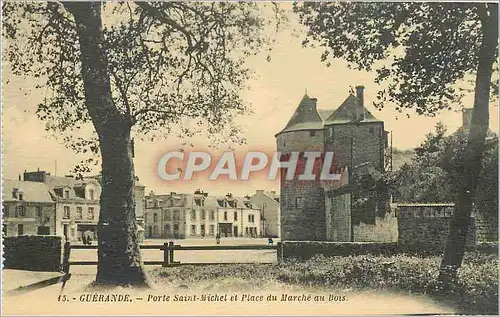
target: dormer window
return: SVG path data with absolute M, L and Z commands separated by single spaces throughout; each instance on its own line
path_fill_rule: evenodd
M 65 189 L 67 190 L 64 190 L 64 198 L 70 198 L 70 194 L 69 190 Z
M 18 198 L 21 202 L 23 199 L 23 194 L 24 193 L 20 192 L 18 194 Z
M 89 192 L 89 196 L 91 200 L 94 200 L 94 190 L 90 189 Z

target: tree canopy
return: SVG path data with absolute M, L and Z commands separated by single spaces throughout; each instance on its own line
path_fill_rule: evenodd
M 442 123 L 438 123 L 434 132 L 428 134 L 425 139 L 415 150 L 415 155 L 412 160 L 411 164 L 405 164 L 398 170 L 386 176 L 388 184 L 396 202 L 427 202 L 432 203 L 453 202 L 457 191 L 456 185 L 460 177 L 458 168 L 461 155 L 465 148 L 467 137 L 466 131 L 462 128 L 448 135 L 446 127 Z M 488 136 L 486 149 L 484 155 L 478 188 L 475 199 L 477 211 L 494 219 L 498 214 L 498 136 L 490 131 Z
M 471 79 L 467 76 L 476 72 L 479 59 L 479 49 L 482 39 L 480 15 L 487 15 L 488 11 L 483 4 L 452 2 L 443 3 L 399 2 L 392 3 L 366 2 L 306 2 L 294 4 L 294 10 L 298 15 L 302 24 L 308 28 L 308 33 L 303 42 L 304 46 L 317 45 L 325 49 L 321 58 L 328 66 L 330 58 L 341 58 L 347 61 L 349 66 L 355 69 L 376 72 L 376 83 L 387 85 L 378 94 L 374 105 L 380 108 L 389 103 L 394 104 L 398 110 L 414 108 L 418 114 L 433 115 L 439 110 L 463 106 L 461 102 L 468 89 L 454 84 Z M 491 86 L 492 93 L 498 94 L 498 84 L 496 79 Z M 498 68 L 496 61 L 494 68 Z
M 134 135 L 142 139 L 151 139 L 171 133 L 174 129 L 180 131 L 179 136 L 188 137 L 203 131 L 216 142 L 242 142 L 243 138 L 238 133 L 238 128 L 233 122 L 234 116 L 252 111 L 241 98 L 241 93 L 252 73 L 245 64 L 245 58 L 269 47 L 271 39 L 261 31 L 272 23 L 262 11 L 262 7 L 254 3 L 202 2 L 163 2 L 145 3 L 121 2 L 102 4 L 103 37 L 102 49 L 106 52 L 113 102 L 117 111 L 131 127 Z M 35 88 L 48 90 L 44 102 L 38 105 L 37 116 L 46 122 L 46 128 L 65 140 L 67 145 L 81 153 L 98 153 L 98 136 L 86 130 L 92 120 L 85 105 L 84 85 L 81 74 L 81 55 L 75 19 L 62 3 L 50 2 L 7 2 L 3 4 L 4 22 L 5 55 L 15 74 L 38 79 Z M 279 21 L 282 17 L 277 7 L 271 6 Z

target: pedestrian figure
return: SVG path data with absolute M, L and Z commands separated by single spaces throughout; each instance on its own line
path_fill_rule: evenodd
M 218 233 L 216 236 L 216 242 L 218 246 L 220 243 L 220 236 Z
M 274 242 L 272 238 L 270 236 L 268 239 L 268 243 L 269 245 L 273 245 Z

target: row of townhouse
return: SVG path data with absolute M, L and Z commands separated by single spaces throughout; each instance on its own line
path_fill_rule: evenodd
M 146 228 L 145 236 L 151 238 L 213 237 L 217 235 L 224 237 L 248 237 L 279 236 L 279 198 L 267 196 L 270 200 L 261 197 L 260 205 L 253 202 L 251 196 L 241 197 L 235 197 L 231 194 L 222 197 L 218 196 L 210 196 L 204 192 L 197 190 L 192 194 L 178 193 L 172 192 L 168 194 L 155 195 L 152 191 L 146 198 L 145 222 Z M 270 225 L 265 225 L 268 217 Z M 267 208 L 267 216 L 264 212 Z
M 97 226 L 99 218 L 101 186 L 99 176 L 76 179 L 72 176 L 60 177 L 52 176 L 43 170 L 34 172 L 25 172 L 22 180 L 4 180 L 3 187 L 3 233 L 7 236 L 30 235 L 53 235 L 62 236 L 71 241 L 81 241 L 84 234 L 93 237 L 93 241 L 97 240 Z M 136 203 L 136 215 L 140 238 L 143 238 L 144 186 L 137 182 L 135 187 Z

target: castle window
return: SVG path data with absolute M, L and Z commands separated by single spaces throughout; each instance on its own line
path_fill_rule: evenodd
M 310 135 L 311 137 L 316 136 L 316 131 L 310 131 Z
M 300 209 L 304 207 L 304 198 L 300 197 L 296 197 L 296 208 Z

